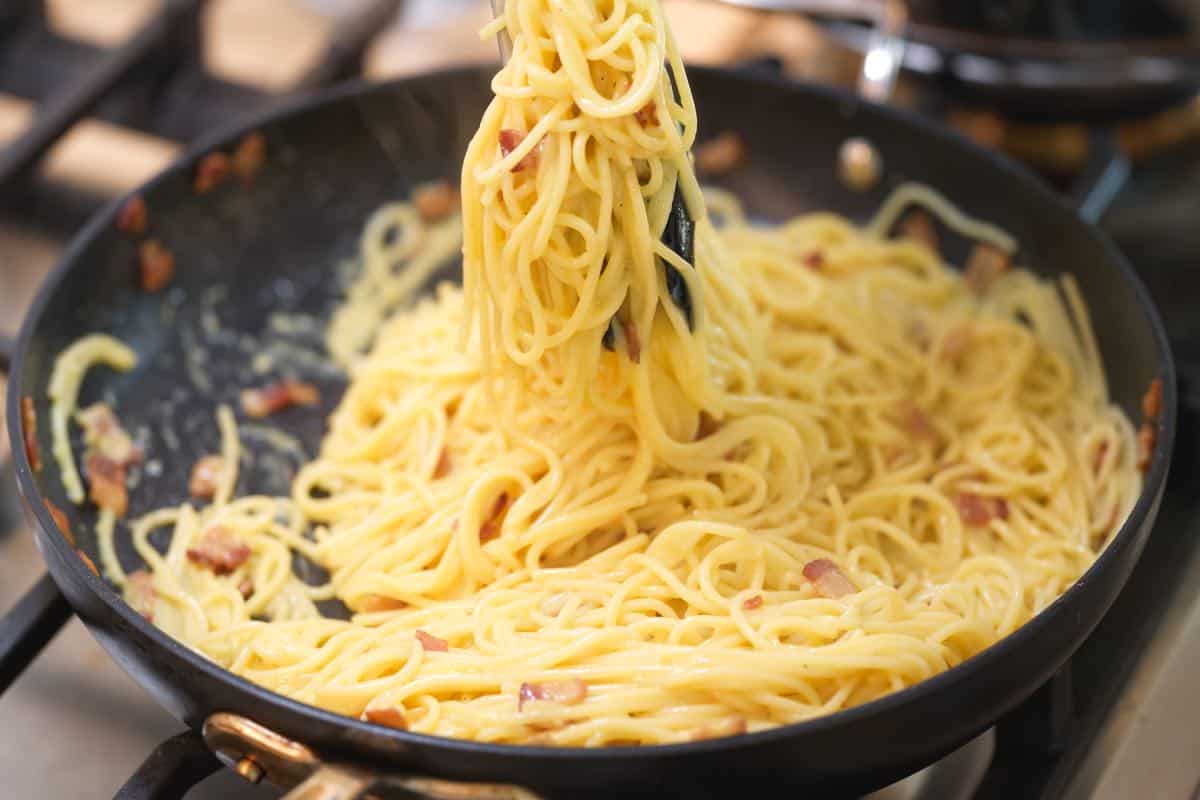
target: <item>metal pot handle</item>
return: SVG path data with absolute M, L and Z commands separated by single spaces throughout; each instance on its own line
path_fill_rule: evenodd
M 873 102 L 886 103 L 890 100 L 904 57 L 909 14 L 905 0 L 724 0 L 730 4 L 764 11 L 802 14 L 811 16 L 872 22 L 874 27 L 865 52 L 858 82 L 858 93 L 864 98 Z
M 357 800 L 373 789 L 393 788 L 430 800 L 542 800 L 539 796 L 523 788 L 505 784 L 466 783 L 371 769 L 324 761 L 306 746 L 282 736 L 241 716 L 229 713 L 217 713 L 208 718 L 203 727 L 204 741 L 216 756 L 246 779 L 255 783 L 265 780 L 282 787 L 293 787 L 286 800 Z

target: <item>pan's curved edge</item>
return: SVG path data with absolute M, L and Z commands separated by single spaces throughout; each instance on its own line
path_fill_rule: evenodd
M 432 746 L 466 758 L 483 755 L 510 758 L 520 755 L 547 761 L 601 761 L 615 757 L 634 761 L 670 756 L 699 756 L 784 740 L 808 732 L 815 734 L 848 725 L 903 704 L 922 702 L 949 684 L 957 682 L 1005 657 L 1006 653 L 1037 634 L 1050 618 L 1050 611 L 1081 592 L 1090 575 L 1118 558 L 1117 549 L 1135 545 L 1135 528 L 1148 523 L 1160 500 L 1176 435 L 1177 383 L 1165 327 L 1141 279 L 1104 235 L 1091 228 L 1091 236 L 1097 240 L 1138 298 L 1164 364 L 1164 410 L 1159 429 L 1159 441 L 1146 480 L 1146 486 L 1128 520 L 1090 569 L 1066 593 L 1026 625 L 983 652 L 939 675 L 864 705 L 789 726 L 731 738 L 672 745 L 596 749 L 540 747 L 482 743 L 388 730 L 295 701 L 233 675 L 160 631 L 127 606 L 108 584 L 90 572 L 58 536 L 44 537 L 67 568 L 69 577 L 97 597 L 124 625 L 190 668 L 229 685 L 248 702 L 265 703 L 286 714 L 344 728 L 354 741 L 375 743 L 378 751 Z M 435 76 L 455 76 L 486 81 L 491 72 L 478 67 L 465 67 L 379 84 L 357 81 L 281 105 L 219 130 L 191 147 L 165 171 L 135 191 L 144 192 L 193 165 L 205 153 L 259 127 L 345 99 L 390 93 Z M 1067 211 L 1066 204 L 1023 167 L 1002 156 L 978 148 L 958 134 L 901 111 L 871 105 L 836 89 L 792 84 L 782 77 L 757 77 L 752 80 L 798 95 L 817 95 L 842 105 L 853 114 L 863 113 L 912 127 L 936 140 L 969 149 L 977 157 L 1014 176 L 1029 193 Z M 8 392 L 7 417 L 10 431 L 20 430 L 21 383 L 30 340 L 50 297 L 100 232 L 112 224 L 123 200 L 118 198 L 82 229 L 37 293 L 20 330 Z M 15 472 L 21 493 L 42 531 L 56 530 L 22 448 L 14 448 Z M 698 74 L 725 74 L 721 69 L 691 68 Z

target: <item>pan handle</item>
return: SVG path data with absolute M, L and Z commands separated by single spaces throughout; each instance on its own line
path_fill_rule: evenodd
M 358 800 L 371 790 L 395 789 L 426 800 L 541 800 L 540 796 L 520 787 L 503 784 L 468 783 L 430 778 L 323 761 L 311 749 L 240 716 L 229 713 L 217 713 L 208 718 L 203 727 L 204 741 L 217 757 L 251 782 L 266 780 L 275 785 L 293 788 L 286 800 Z

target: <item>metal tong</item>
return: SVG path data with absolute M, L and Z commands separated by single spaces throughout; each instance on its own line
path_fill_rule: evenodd
M 677 183 L 672 205 L 662 237 L 663 243 L 690 265 L 694 265 L 694 236 L 695 224 L 683 198 L 682 192 Z M 686 281 L 673 265 L 664 263 L 664 274 L 668 295 L 683 315 L 690 330 L 694 329 L 694 311 L 690 290 Z M 502 63 L 507 63 L 513 51 L 513 43 L 507 30 L 501 30 L 497 37 Z M 615 350 L 617 334 L 620 327 L 620 321 L 615 317 L 610 322 L 602 341 L 606 349 Z M 505 12 L 505 0 L 491 0 L 493 15 L 498 18 Z M 669 64 L 665 66 L 676 100 L 680 99 L 675 76 Z

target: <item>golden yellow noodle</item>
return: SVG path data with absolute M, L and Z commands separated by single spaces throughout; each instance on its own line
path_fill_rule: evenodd
M 132 523 L 134 544 L 153 572 L 155 623 L 226 668 L 283 694 L 349 715 L 394 708 L 413 731 L 481 740 L 582 746 L 665 743 L 787 724 L 869 701 L 944 671 L 1009 634 L 1063 592 L 1092 562 L 1140 492 L 1131 425 L 1111 402 L 1078 292 L 1013 269 L 980 298 L 934 252 L 913 241 L 884 239 L 887 218 L 863 230 L 832 214 L 806 215 L 769 228 L 750 225 L 732 197 L 699 191 L 687 155 L 697 125 L 686 79 L 656 1 L 510 0 L 503 21 L 516 46 L 463 166 L 464 216 L 429 225 L 405 202 L 386 207 L 367 223 L 362 248 L 365 276 L 331 327 L 331 350 L 346 362 L 352 379 L 316 460 L 300 470 L 290 498 L 232 497 L 239 448 L 232 413 L 220 412 L 226 483 L 212 506 L 158 511 Z M 218 576 L 186 555 L 214 526 L 224 528 L 253 553 L 232 575 Z M 677 180 L 697 225 L 695 266 L 659 242 Z M 457 249 L 462 224 L 466 288 L 447 286 L 409 308 L 403 300 Z M 820 558 L 834 562 L 856 591 L 829 597 L 804 569 Z M 936 195 L 907 191 L 950 223 L 996 241 L 1005 234 L 948 210 Z M 663 262 L 681 272 L 694 302 L 694 332 L 667 290 Z M 330 571 L 328 585 L 311 587 L 292 572 L 295 552 Z M 348 621 L 320 617 L 315 602 L 336 597 L 358 613 Z M 151 546 L 150 534 L 165 525 L 174 529 L 165 555 Z M 961 512 L 964 498 L 998 511 L 981 521 Z M 525 134 L 516 150 L 501 148 L 502 130 Z M 370 326 L 356 325 L 354 310 L 365 306 Z M 679 78 L 677 102 L 663 63 Z

